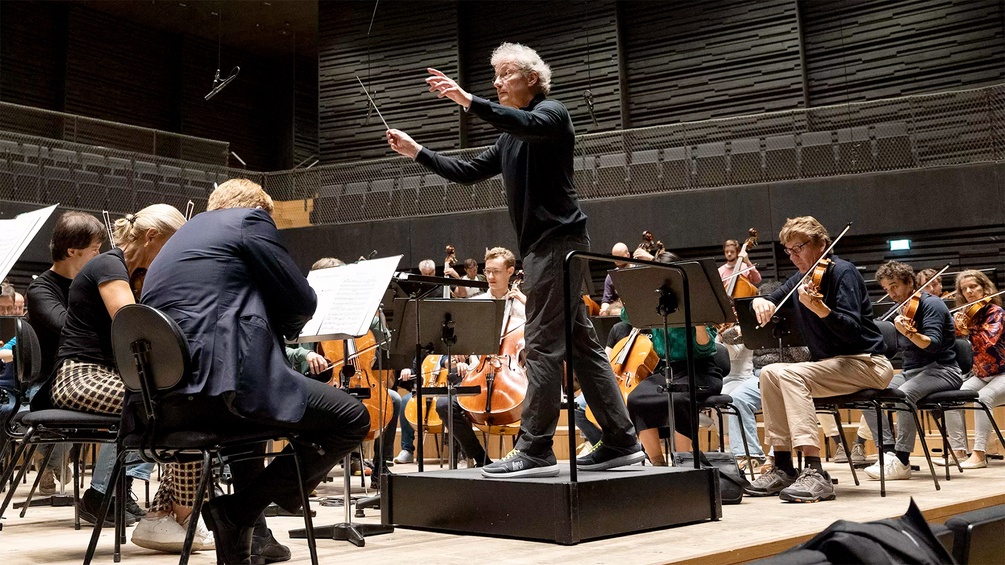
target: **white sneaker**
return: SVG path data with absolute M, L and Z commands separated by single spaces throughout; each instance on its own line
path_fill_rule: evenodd
M 210 551 L 215 550 L 215 540 L 212 532 L 207 527 L 202 517 L 200 516 L 197 523 L 193 542 L 193 546 L 201 543 L 202 549 Z M 181 526 L 187 532 L 192 515 L 190 514 Z
M 147 516 L 140 520 L 133 532 L 131 539 L 132 543 L 140 547 L 168 553 L 180 553 L 184 545 L 186 531 L 175 519 L 171 514 L 159 517 Z M 192 550 L 197 551 L 203 548 L 197 535 L 193 541 Z
M 413 463 L 414 459 L 414 456 L 412 452 L 404 450 L 401 450 L 398 455 L 393 459 L 394 463 L 400 464 L 404 464 Z
M 884 475 L 885 480 L 901 480 L 910 479 L 912 475 L 912 471 L 909 465 L 903 464 L 895 454 L 891 452 L 884 455 L 885 464 Z M 869 477 L 876 480 L 880 480 L 880 465 L 878 461 L 864 470 Z

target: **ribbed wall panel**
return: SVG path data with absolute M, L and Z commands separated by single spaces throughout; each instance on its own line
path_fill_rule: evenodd
M 421 143 L 436 149 L 458 148 L 459 106 L 438 99 L 429 92 L 424 81 L 427 67 L 434 67 L 454 77 L 458 72 L 457 12 L 455 3 L 433 2 L 383 2 L 379 4 L 369 41 L 366 36 L 375 5 L 368 2 L 320 2 L 319 7 L 319 116 L 321 159 L 322 163 L 389 156 L 390 151 L 384 139 L 384 127 L 375 111 L 366 123 L 368 101 L 356 77 L 364 82 L 389 126 L 409 132 Z
M 53 109 L 60 109 L 56 85 L 58 76 L 61 71 L 61 54 L 57 51 L 59 29 L 57 22 L 58 14 L 66 8 L 53 3 L 3 2 L 0 6 L 0 62 L 0 100 L 25 105 Z
M 689 3 L 671 2 L 625 2 L 622 10 L 626 32 L 630 113 L 633 127 L 639 127 L 795 108 L 803 105 L 797 14 L 793 0 L 731 0 L 727 1 Z
M 586 2 L 515 2 L 485 1 L 460 3 L 462 56 L 466 81 L 464 86 L 474 94 L 496 101 L 497 97 L 493 86 L 494 70 L 489 63 L 492 51 L 503 41 L 521 43 L 535 49 L 553 71 L 551 96 L 568 107 L 578 134 L 617 129 L 621 126 L 615 3 L 611 0 Z M 474 147 L 494 143 L 499 131 L 474 117 L 468 121 L 468 146 Z M 592 92 L 597 125 L 593 122 L 584 95 L 588 89 Z
M 924 2 L 912 0 L 801 0 L 799 4 L 803 20 L 810 102 L 814 106 L 994 84 L 1005 80 L 1005 41 L 1001 0 L 947 0 Z

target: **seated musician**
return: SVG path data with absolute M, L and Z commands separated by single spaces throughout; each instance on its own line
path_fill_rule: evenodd
M 619 315 L 623 306 L 614 285 L 611 274 L 609 273 L 605 276 L 604 289 L 599 314 L 601 316 L 615 316 Z M 627 258 L 632 257 L 626 244 L 619 242 L 613 246 L 611 254 L 615 256 Z M 615 269 L 621 269 L 628 266 L 629 262 L 614 262 Z
M 813 398 L 853 393 L 866 388 L 885 388 L 892 378 L 893 368 L 885 355 L 882 335 L 874 322 L 864 279 L 853 264 L 834 256 L 817 289 L 803 282 L 804 277 L 824 254 L 831 240 L 827 231 L 814 217 L 804 216 L 787 220 L 778 237 L 798 272 L 768 296 L 755 298 L 751 306 L 760 324 L 768 323 L 781 301 L 795 289 L 789 300 L 794 302 L 795 322 L 810 351 L 812 361 L 797 363 L 779 363 L 764 366 L 759 376 L 764 418 L 766 443 L 774 448 L 774 469 L 758 478 L 745 491 L 754 496 L 780 495 L 783 501 L 814 502 L 833 499 L 835 495 L 830 478 L 821 466 L 818 424 Z M 800 449 L 806 462 L 803 471 L 797 475 L 792 458 L 792 449 Z
M 958 335 L 966 336 L 972 345 L 973 355 L 973 367 L 971 373 L 960 389 L 978 391 L 980 400 L 990 408 L 1005 404 L 1005 342 L 1002 338 L 1005 327 L 1005 312 L 1001 305 L 1001 298 L 997 296 L 990 299 L 974 314 L 968 318 L 966 310 L 957 312 L 955 320 Z M 965 270 L 956 277 L 957 301 L 958 305 L 974 303 L 997 292 L 995 286 L 985 274 L 976 270 Z M 966 469 L 983 468 L 987 466 L 986 450 L 988 438 L 992 431 L 991 421 L 983 411 L 975 411 L 974 416 L 975 424 L 973 453 L 960 465 Z M 962 410 L 946 411 L 946 416 L 950 445 L 959 460 L 966 456 L 967 442 Z
M 750 261 L 746 251 L 740 254 L 741 245 L 736 239 L 725 240 L 723 246 L 723 250 L 725 258 L 727 262 L 718 268 L 719 276 L 725 281 L 738 270 L 754 285 L 760 284 L 762 278 L 756 267 Z
M 962 383 L 962 375 L 955 356 L 955 328 L 947 307 L 938 296 L 922 291 L 917 311 L 912 320 L 901 314 L 896 315 L 894 323 L 898 332 L 898 347 L 903 353 L 903 371 L 894 376 L 889 386 L 901 390 L 913 403 L 934 392 L 959 389 Z M 862 413 L 869 426 L 878 447 L 885 453 L 885 480 L 909 479 L 911 475 L 910 454 L 914 447 L 917 431 L 913 416 L 904 412 L 897 412 L 897 433 L 895 438 L 890 426 L 884 426 L 881 442 L 877 432 L 878 427 L 875 411 L 866 411 Z M 876 279 L 895 302 L 899 304 L 915 294 L 915 276 L 911 266 L 895 261 L 889 261 L 877 270 Z M 876 479 L 880 478 L 879 462 L 865 469 L 867 476 Z
M 731 415 L 727 417 L 730 450 L 736 458 L 741 471 L 751 467 L 758 468 L 764 463 L 765 455 L 760 444 L 757 429 L 757 424 L 754 412 L 760 408 L 760 394 L 757 385 L 758 380 L 754 374 L 754 352 L 744 346 L 739 324 L 735 324 L 716 335 L 717 347 L 721 346 L 729 352 L 730 364 L 730 372 L 724 376 L 721 394 L 734 395 L 735 391 L 740 391 L 733 399 L 740 416 Z M 752 394 L 757 398 L 750 399 L 744 398 L 743 393 Z M 741 441 L 744 436 L 747 440 L 746 450 Z M 741 391 L 745 385 L 749 387 Z M 746 458 L 749 451 L 750 459 Z
M 469 258 L 464 261 L 464 275 L 460 277 L 461 280 L 486 282 L 485 276 L 478 273 L 479 265 L 477 261 L 473 258 Z M 473 288 L 458 286 L 453 289 L 452 293 L 455 298 L 473 298 L 478 295 L 484 293 L 483 289 Z
M 668 425 L 668 404 L 664 366 L 667 361 L 664 348 L 669 344 L 669 361 L 672 384 L 688 383 L 686 356 L 687 339 L 684 328 L 669 328 L 669 335 L 661 327 L 651 330 L 652 345 L 662 361 L 653 374 L 638 384 L 627 397 L 628 411 L 649 460 L 655 465 L 662 466 L 667 465 L 660 439 L 660 429 Z M 694 368 L 696 385 L 699 389 L 697 402 L 721 392 L 724 373 L 714 360 L 716 349 L 715 338 L 716 330 L 710 326 L 700 325 L 692 328 L 691 337 L 694 341 Z M 693 428 L 691 417 L 689 394 L 675 391 L 672 396 L 673 400 L 675 443 L 676 451 L 686 451 L 692 448 L 690 439 Z M 629 323 L 627 312 L 623 310 L 622 319 Z
M 121 307 L 136 302 L 131 281 L 149 265 L 165 244 L 186 221 L 175 207 L 157 203 L 116 221 L 114 229 L 114 242 L 117 247 L 90 260 L 81 269 L 70 285 L 67 296 L 67 308 L 50 390 L 44 388 L 55 407 L 100 414 L 118 415 L 122 412 L 125 387 L 115 367 L 110 328 L 114 316 Z M 169 465 L 149 511 L 134 531 L 131 540 L 139 546 L 160 551 L 181 551 L 195 498 L 195 489 L 201 470 L 201 462 Z M 81 512 L 97 510 L 104 492 L 109 486 L 110 475 L 116 456 L 115 444 L 106 444 L 101 448 L 91 487 L 81 498 Z M 201 548 L 212 544 L 212 535 L 198 531 L 192 547 Z
M 503 332 L 518 331 L 526 321 L 525 307 L 526 297 L 518 288 L 510 288 L 509 283 L 515 269 L 515 256 L 509 249 L 496 247 L 486 251 L 484 272 L 489 284 L 489 290 L 473 298 L 476 300 L 508 300 L 509 320 Z M 436 399 L 436 410 L 445 426 L 460 445 L 466 457 L 475 461 L 475 465 L 480 467 L 491 463 L 484 449 L 479 442 L 466 413 L 455 398 L 452 410 L 453 420 L 448 419 L 448 403 L 446 395 Z M 473 357 L 457 365 L 457 373 L 461 378 L 478 365 L 478 357 Z
M 942 282 L 942 276 L 934 276 L 939 272 L 935 269 L 931 268 L 927 268 L 917 273 L 915 276 L 916 287 L 922 289 L 932 295 L 943 299 L 952 297 L 952 293 L 944 290 Z
M 171 239 L 151 265 L 145 283 L 142 301 L 174 318 L 188 338 L 192 361 L 190 375 L 161 403 L 164 429 L 205 429 L 226 433 L 247 431 L 250 426 L 286 431 L 306 447 L 299 450 L 305 489 L 313 490 L 336 464 L 360 443 L 369 430 L 369 415 L 359 401 L 340 390 L 297 373 L 287 362 L 281 337 L 295 338 L 314 313 L 317 297 L 280 241 L 272 218 L 273 202 L 258 184 L 246 179 L 231 179 L 211 192 L 206 212 L 196 215 Z M 215 536 L 217 560 L 223 563 L 244 563 L 269 557 L 263 546 L 271 539 L 262 514 L 271 502 L 293 513 L 301 507 L 294 457 L 275 457 L 264 470 L 260 459 L 231 463 L 235 493 L 213 498 L 203 506 L 202 514 Z

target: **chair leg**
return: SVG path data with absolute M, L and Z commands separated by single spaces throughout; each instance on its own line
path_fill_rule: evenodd
M 724 453 L 725 445 L 725 436 L 724 421 L 722 413 L 719 407 L 713 407 L 718 417 L 719 433 L 719 451 Z
M 310 506 L 309 494 L 306 490 L 304 482 L 304 471 L 298 449 L 291 444 L 295 465 L 303 509 L 305 528 L 305 533 L 311 558 L 312 565 L 318 565 L 318 559 L 314 529 Z
M 80 495 L 81 481 L 77 479 L 82 475 L 82 472 L 79 458 L 73 458 L 74 474 L 73 484 L 74 488 L 74 529 L 79 532 L 80 528 L 80 516 L 79 512 L 80 504 Z
M 852 474 L 854 483 L 858 487 L 860 484 L 851 456 L 851 450 L 847 443 L 846 437 L 844 433 L 839 411 L 835 410 L 834 412 L 836 428 L 837 428 L 839 439 L 848 459 L 848 464 Z
M 84 558 L 83 565 L 89 565 L 93 558 L 104 522 L 113 498 L 112 490 L 110 488 L 103 498 L 96 517 L 89 544 Z M 124 450 L 119 450 L 110 477 L 111 484 L 116 484 L 123 471 L 126 454 Z M 116 533 L 116 545 L 118 545 L 119 539 L 117 530 Z M 120 503 L 119 507 L 124 508 L 124 504 Z
M 179 561 L 179 565 L 187 565 L 192 551 L 192 545 L 203 503 L 213 488 L 213 483 L 210 479 L 213 473 L 211 454 L 209 450 L 203 450 L 203 466 L 196 492 L 196 495 L 192 511 L 192 516 L 189 521 L 185 539 Z
M 998 438 L 1001 445 L 1005 448 L 1005 439 L 996 421 L 993 416 L 991 409 L 984 401 L 977 399 L 974 403 L 982 409 L 988 418 Z
M 881 447 L 878 450 L 878 461 L 880 473 L 881 493 L 881 497 L 886 497 L 885 480 L 885 454 L 883 446 L 884 429 L 882 405 L 878 402 L 874 402 L 877 424 L 878 445 Z M 850 460 L 850 452 L 849 457 Z
M 923 433 L 920 437 L 923 449 L 936 490 L 941 490 L 941 487 L 938 481 L 938 477 L 927 445 L 927 442 Z M 912 403 L 908 403 L 907 405 L 911 414 L 920 433 L 921 431 L 921 423 L 916 406 Z
M 28 464 L 36 448 L 35 444 L 30 443 L 31 436 L 26 434 L 14 456 L 14 459 L 8 471 L 13 474 L 17 468 L 18 472 L 16 479 L 10 483 L 10 487 L 2 505 L 0 505 L 0 517 L 2 517 L 10 503 L 16 489 L 16 485 L 22 481 L 28 469 Z M 15 466 L 18 460 L 23 460 L 24 462 L 19 469 Z M 10 476 L 4 478 L 6 481 Z
M 30 506 L 31 502 L 41 480 L 43 474 L 48 466 L 54 448 L 54 444 L 48 444 L 43 447 L 44 455 L 40 466 L 37 471 L 36 477 L 25 501 L 23 504 L 19 517 L 24 518 L 27 510 Z

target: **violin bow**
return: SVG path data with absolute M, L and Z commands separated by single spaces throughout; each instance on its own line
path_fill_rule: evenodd
M 852 222 L 848 222 L 844 228 L 812 266 L 806 272 L 802 278 L 774 308 L 772 314 L 778 309 L 778 307 L 788 301 L 791 296 L 804 284 L 809 276 L 813 273 L 815 269 L 832 251 L 838 242 L 850 229 Z M 762 328 L 767 324 L 762 324 L 757 327 Z
M 887 321 L 893 314 L 897 312 L 914 297 L 919 295 L 923 290 L 925 285 L 924 285 L 914 291 L 910 296 L 895 307 L 890 309 L 884 316 L 880 318 L 880 321 Z M 949 268 L 951 264 L 947 264 L 931 278 L 936 278 L 940 276 Z
M 110 213 L 106 210 L 102 210 L 102 214 L 103 222 L 105 226 L 109 240 L 110 247 L 113 249 L 117 247 L 114 241 L 114 234 L 113 225 L 110 219 Z
M 952 309 L 949 311 L 951 314 L 962 310 L 975 303 L 988 299 L 993 298 L 1000 295 L 1005 294 L 1005 290 L 1002 290 L 990 295 L 983 297 L 982 298 L 965 304 Z

